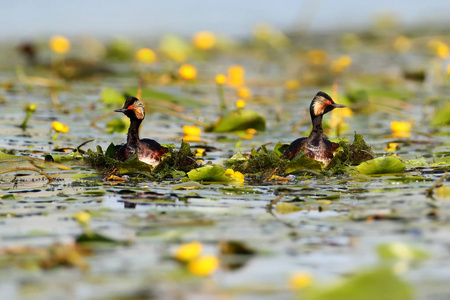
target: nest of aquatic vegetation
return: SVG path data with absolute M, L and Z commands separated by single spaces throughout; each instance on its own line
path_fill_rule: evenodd
M 117 145 L 111 144 L 104 153 L 100 146 L 97 146 L 97 152 L 89 150 L 85 161 L 99 173 L 107 177 L 114 175 L 121 175 L 125 174 L 130 175 L 141 175 L 152 179 L 153 180 L 161 180 L 171 178 L 180 178 L 185 176 L 187 172 L 200 166 L 192 152 L 188 143 L 182 142 L 179 150 L 175 149 L 173 144 L 165 147 L 169 150 L 163 157 L 161 162 L 157 167 L 153 168 L 149 165 L 142 162 L 133 157 L 125 161 L 120 161 L 115 158 L 115 154 L 122 145 Z
M 375 158 L 370 146 L 368 146 L 360 134 L 355 133 L 353 144 L 345 140 L 340 141 L 338 151 L 336 151 L 333 159 L 328 166 L 324 167 L 323 164 L 308 158 L 300 154 L 293 160 L 291 161 L 283 157 L 283 152 L 289 146 L 278 142 L 273 151 L 269 151 L 265 146 L 261 146 L 258 150 L 253 149 L 250 154 L 237 153 L 231 158 L 225 162 L 226 166 L 242 173 L 247 177 L 258 178 L 269 178 L 273 175 L 277 175 L 282 176 L 288 174 L 309 173 L 320 173 L 328 175 L 345 174 L 351 172 L 353 167 L 358 165 L 363 162 Z
M 225 161 L 225 166 L 246 175 L 246 177 L 261 178 L 271 177 L 273 175 L 284 175 L 287 167 L 290 161 L 283 157 L 283 151 L 288 146 L 278 143 L 275 147 L 273 151 L 269 151 L 263 144 L 259 149 L 253 149 L 250 154 L 237 153 L 231 158 Z
M 334 158 L 327 167 L 327 173 L 332 175 L 337 174 L 344 174 L 349 173 L 352 169 L 352 167 L 357 166 L 363 162 L 376 158 L 374 154 L 371 147 L 366 143 L 362 135 L 358 134 L 355 132 L 354 136 L 354 140 L 351 144 L 345 140 L 340 141 L 338 151 L 334 153 Z

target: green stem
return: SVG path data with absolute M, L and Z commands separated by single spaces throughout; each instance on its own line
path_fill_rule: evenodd
M 220 108 L 223 113 L 226 109 L 227 109 L 225 101 L 224 90 L 223 86 L 222 84 L 218 84 L 217 87 L 217 89 L 220 101 Z
M 31 112 L 28 112 L 24 120 L 20 126 L 23 130 L 25 130 L 27 126 L 27 124 L 32 114 Z
M 56 140 L 57 136 L 58 138 L 59 133 L 60 132 L 56 131 L 52 138 L 52 140 Z

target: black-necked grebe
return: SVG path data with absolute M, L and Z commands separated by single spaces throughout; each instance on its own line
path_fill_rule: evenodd
M 148 139 L 139 139 L 139 127 L 145 117 L 145 110 L 141 101 L 134 97 L 128 97 L 125 102 L 123 108 L 115 110 L 115 112 L 123 112 L 130 120 L 130 124 L 127 137 L 127 143 L 118 150 L 116 154 L 116 158 L 123 161 L 129 158 L 136 153 L 137 159 L 154 167 L 156 167 L 160 162 L 163 155 L 167 153 L 167 149 L 154 140 Z
M 330 141 L 323 136 L 322 121 L 323 115 L 331 111 L 335 108 L 342 108 L 347 106 L 336 104 L 329 95 L 323 92 L 318 92 L 311 102 L 310 108 L 310 112 L 313 128 L 309 136 L 300 138 L 292 142 L 284 152 L 284 156 L 289 159 L 295 158 L 300 151 L 304 148 L 304 155 L 312 159 L 323 162 L 327 166 L 333 157 L 333 152 L 338 148 L 338 144 Z

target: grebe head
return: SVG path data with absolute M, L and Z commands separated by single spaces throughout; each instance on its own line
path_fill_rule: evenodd
M 145 117 L 145 110 L 143 105 L 141 101 L 138 99 L 134 97 L 128 97 L 125 102 L 123 108 L 119 109 L 113 111 L 117 112 L 121 112 L 131 119 L 143 120 Z
M 329 112 L 335 108 L 343 108 L 347 106 L 343 105 L 342 105 L 335 103 L 329 95 L 325 93 L 320 91 L 316 95 L 313 99 L 310 106 L 310 113 L 312 118 L 321 115 L 325 114 Z

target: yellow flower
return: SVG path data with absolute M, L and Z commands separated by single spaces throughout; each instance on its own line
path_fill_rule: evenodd
M 202 31 L 195 34 L 192 40 L 193 45 L 197 48 L 203 50 L 209 50 L 215 47 L 216 45 L 216 38 L 214 34 L 208 31 Z
M 315 65 L 324 65 L 327 63 L 328 59 L 328 54 L 323 50 L 317 49 L 316 49 L 309 51 L 307 54 L 307 59 L 310 64 Z
M 401 35 L 402 36 L 398 36 L 395 40 L 393 46 L 395 50 L 400 52 L 404 52 L 408 51 L 411 47 L 411 41 L 408 37 Z
M 152 63 L 156 61 L 157 57 L 154 51 L 148 48 L 142 48 L 136 52 L 135 56 L 138 61 L 145 63 Z
M 53 129 L 58 132 L 63 133 L 67 133 L 69 131 L 69 127 L 59 122 L 55 121 L 52 124 L 52 129 Z
M 442 45 L 439 45 L 436 51 L 436 54 L 440 57 L 444 59 L 446 59 L 448 56 L 450 51 L 448 45 L 444 43 L 440 44 Z
M 237 171 L 235 172 L 234 172 L 233 176 L 236 180 L 237 181 L 240 183 L 243 183 L 245 180 L 244 176 L 241 172 Z
M 55 35 L 57 36 L 53 36 L 50 40 L 49 45 L 52 51 L 56 53 L 61 54 L 67 53 L 70 49 L 71 45 L 69 40 L 63 36 L 59 35 Z
M 73 216 L 75 220 L 79 222 L 82 225 L 88 225 L 91 219 L 91 215 L 88 212 L 82 211 L 80 212 L 79 212 Z
M 411 136 L 411 123 L 406 121 L 392 121 L 391 124 L 391 128 L 394 137 L 400 137 L 406 138 Z
M 289 287 L 294 290 L 299 290 L 312 285 L 313 283 L 313 279 L 312 275 L 306 272 L 297 272 L 293 274 L 292 274 L 289 279 Z
M 238 89 L 237 92 L 238 97 L 242 98 L 247 99 L 251 96 L 251 92 L 249 88 L 245 87 L 242 87 Z
M 197 75 L 197 71 L 195 67 L 189 64 L 184 64 L 180 66 L 179 71 L 180 76 L 184 79 L 189 80 L 195 79 Z
M 440 40 L 438 39 L 433 39 L 429 41 L 427 45 L 432 52 L 438 56 L 444 59 L 448 57 L 450 51 L 448 45 Z
M 334 60 L 331 64 L 330 68 L 332 72 L 339 73 L 343 71 L 346 68 L 351 65 L 352 61 L 350 57 L 348 56 L 342 56 L 336 60 Z
M 26 106 L 25 111 L 27 113 L 34 113 L 36 111 L 37 107 L 37 105 L 35 104 L 30 104 Z
M 390 152 L 394 152 L 400 149 L 398 144 L 396 143 L 387 143 L 389 144 L 385 147 L 385 151 Z
M 229 177 L 239 183 L 243 183 L 245 180 L 244 176 L 241 172 L 237 171 L 236 172 L 232 169 L 228 169 L 225 171 L 225 175 Z
M 300 83 L 299 81 L 294 79 L 290 79 L 285 82 L 285 86 L 286 90 L 296 90 L 300 88 Z
M 246 103 L 244 100 L 240 99 L 238 100 L 237 100 L 235 104 L 238 109 L 241 109 L 245 107 Z
M 205 154 L 205 149 L 199 148 L 194 151 L 194 155 L 197 157 L 203 157 Z
M 219 265 L 219 261 L 217 257 L 213 255 L 207 255 L 196 259 L 189 262 L 187 267 L 190 273 L 191 273 L 198 276 L 207 276 L 212 274 L 213 273 L 218 269 Z
M 192 243 L 188 243 L 180 245 L 177 249 L 174 255 L 174 256 L 177 260 L 184 261 L 190 261 L 199 257 L 203 250 L 203 245 L 199 242 L 190 242 Z
M 217 76 L 216 74 L 215 81 L 216 83 L 220 85 L 222 85 L 226 83 L 227 79 L 227 77 L 223 74 L 218 74 Z
M 183 128 L 183 132 L 185 135 L 183 138 L 184 141 L 191 142 L 196 142 L 200 141 L 201 130 L 199 127 L 195 126 L 190 126 L 184 125 Z
M 233 87 L 239 87 L 243 85 L 244 85 L 244 81 L 245 71 L 243 67 L 239 65 L 234 65 L 230 67 L 229 67 L 227 71 L 228 79 L 228 85 L 232 86 Z

